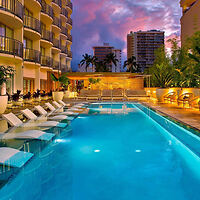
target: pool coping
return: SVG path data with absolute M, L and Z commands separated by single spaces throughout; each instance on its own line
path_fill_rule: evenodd
M 179 119 L 165 112 L 161 111 L 158 109 L 147 104 L 143 102 L 140 102 L 141 104 L 157 113 L 168 119 L 172 121 L 180 126 L 181 126 L 186 129 L 190 131 L 193 130 L 194 130 L 193 133 L 196 134 L 198 133 L 199 138 L 200 136 L 200 129 Z

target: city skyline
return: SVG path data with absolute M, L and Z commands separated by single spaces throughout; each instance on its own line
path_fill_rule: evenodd
M 117 48 L 122 49 L 122 61 L 126 60 L 126 37 L 128 32 L 132 31 L 156 29 L 164 31 L 167 39 L 176 35 L 180 37 L 180 25 L 181 9 L 178 1 L 153 0 L 153 5 L 151 0 L 136 1 L 136 0 L 131 1 L 127 0 L 117 0 L 113 1 L 107 0 L 84 0 L 80 1 L 74 1 L 74 7 L 73 18 L 74 24 L 72 32 L 73 38 L 73 43 L 72 47 L 73 55 L 72 67 L 75 71 L 81 59 L 83 54 L 86 53 L 92 54 L 92 46 L 96 45 L 100 45 L 105 42 L 109 43 Z

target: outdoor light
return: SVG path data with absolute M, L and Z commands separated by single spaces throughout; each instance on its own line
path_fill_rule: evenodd
M 136 153 L 140 153 L 142 151 L 140 150 L 135 150 Z
M 95 153 L 96 151 L 96 153 L 101 151 L 99 150 L 94 150 Z

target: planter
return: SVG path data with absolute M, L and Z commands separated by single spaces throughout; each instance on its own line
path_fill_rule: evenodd
M 65 91 L 64 96 L 64 98 L 69 98 L 70 94 L 70 92 L 69 91 Z
M 0 106 L 0 114 L 3 114 L 5 111 L 7 106 L 8 100 L 8 96 L 0 96 L 0 103 L 1 101 Z
M 53 100 L 56 101 L 63 100 L 64 94 L 64 92 L 54 92 L 52 93 L 53 97 Z
M 168 95 L 169 89 L 165 88 L 158 88 L 160 89 L 156 89 L 156 95 L 158 102 L 164 102 L 164 97 L 167 93 Z

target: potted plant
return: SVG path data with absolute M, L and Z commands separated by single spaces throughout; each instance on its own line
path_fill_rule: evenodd
M 9 67 L 1 66 L 0 67 L 0 86 L 1 90 L 0 97 L 0 114 L 3 114 L 5 112 L 7 105 L 8 101 L 8 97 L 6 93 L 6 84 L 7 80 L 13 76 L 14 76 L 14 72 L 15 72 L 12 67 L 8 66 Z
M 64 95 L 64 91 L 67 90 L 69 83 L 70 83 L 68 77 L 67 78 L 66 74 L 64 74 L 58 77 L 58 78 L 53 74 L 51 74 L 51 77 L 52 81 L 57 82 L 58 84 L 56 91 L 55 90 L 52 94 L 53 98 L 54 101 L 58 101 L 63 99 Z

